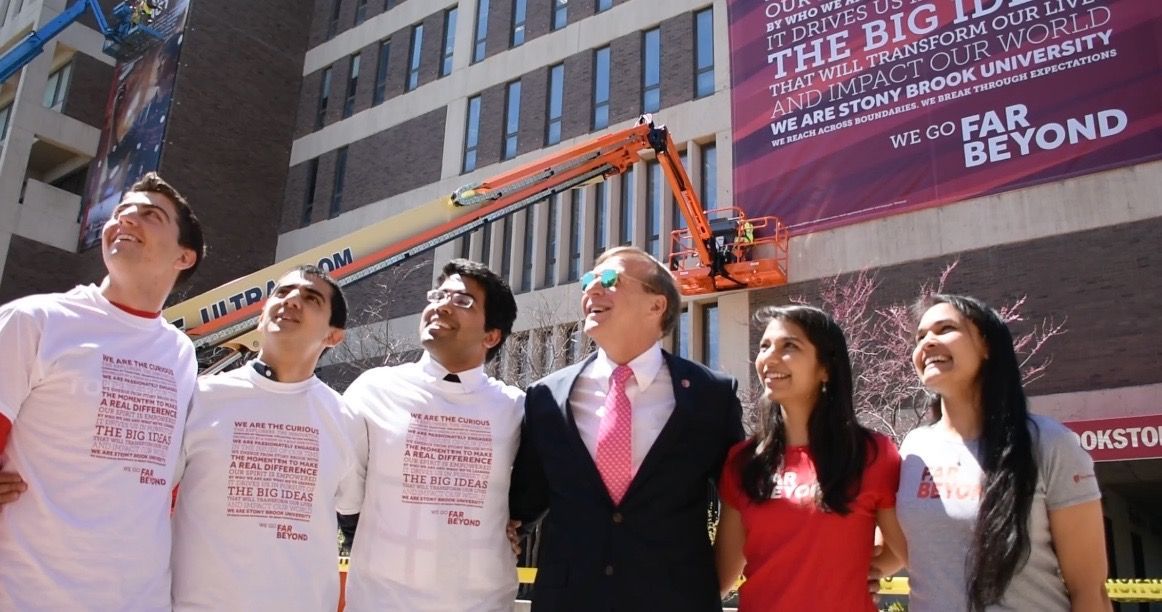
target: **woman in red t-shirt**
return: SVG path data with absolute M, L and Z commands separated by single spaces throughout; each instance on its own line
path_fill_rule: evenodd
M 843 331 L 827 313 L 809 306 L 767 307 L 756 313 L 756 321 L 766 327 L 754 365 L 766 391 L 759 405 L 760 422 L 754 434 L 730 450 L 720 483 L 722 509 L 715 545 L 721 591 L 728 593 L 745 566 L 746 580 L 740 590 L 740 610 L 876 610 L 866 586 L 877 524 L 883 532 L 887 553 L 877 560 L 877 569 L 894 572 L 907 556 L 894 508 L 900 465 L 899 455 L 891 439 L 861 427 L 855 419 L 851 367 Z

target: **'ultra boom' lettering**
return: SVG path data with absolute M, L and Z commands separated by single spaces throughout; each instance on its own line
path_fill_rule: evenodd
M 350 248 L 346 248 L 341 252 L 332 254 L 329 258 L 325 257 L 320 259 L 317 264 L 318 267 L 329 273 L 333 272 L 344 266 L 349 265 L 353 262 L 353 255 Z
M 272 279 L 267 281 L 264 288 L 260 286 L 252 286 L 208 306 L 200 309 L 200 317 L 203 324 L 207 323 L 234 311 L 256 303 L 260 302 L 273 291 L 276 280 Z M 319 268 L 331 274 L 339 269 L 352 263 L 354 259 L 351 248 L 346 248 L 342 251 L 334 253 L 328 257 L 321 257 L 316 264 Z

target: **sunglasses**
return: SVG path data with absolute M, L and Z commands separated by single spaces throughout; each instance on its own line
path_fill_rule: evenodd
M 426 297 L 429 303 L 435 304 L 440 303 L 446 300 L 452 305 L 464 309 L 470 309 L 474 304 L 474 297 L 468 294 L 443 290 L 444 289 L 433 289 L 427 292 Z
M 640 282 L 650 293 L 654 291 L 650 284 L 642 280 L 624 273 L 620 273 L 614 269 L 606 269 L 599 272 L 595 271 L 590 271 L 583 274 L 580 278 L 580 287 L 582 292 L 586 291 L 592 286 L 594 282 L 599 282 L 603 288 L 607 289 L 615 286 L 622 277 Z
M 590 271 L 583 274 L 580 279 L 580 285 L 582 292 L 586 291 L 595 281 L 599 281 L 603 288 L 609 288 L 615 286 L 619 279 L 619 275 L 617 271 L 612 269 L 606 269 L 599 272 Z

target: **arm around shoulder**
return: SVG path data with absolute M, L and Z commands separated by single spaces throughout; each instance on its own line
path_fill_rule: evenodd
M 0 471 L 0 506 L 13 502 L 21 496 L 27 489 L 27 485 L 17 473 Z M 11 424 L 5 416 L 0 415 L 0 453 L 3 452 L 6 442 Z M 3 470 L 3 465 L 0 463 L 0 470 Z
M 0 417 L 6 418 L 10 428 L 15 422 L 22 405 L 41 375 L 39 351 L 43 326 L 43 318 L 23 301 L 0 306 L 0 350 L 4 355 L 4 365 L 0 370 Z M 8 430 L 2 430 L 0 442 L 0 451 L 7 438 Z
M 1069 430 L 1056 421 L 1042 417 L 1038 419 L 1042 468 L 1041 472 L 1046 484 L 1046 501 L 1052 545 L 1057 556 L 1062 576 L 1071 599 L 1071 609 L 1076 612 L 1110 611 L 1111 605 L 1105 586 L 1108 574 L 1108 567 L 1105 555 L 1105 533 L 1100 494 L 1092 459 Z
M 895 508 L 880 508 L 876 514 L 876 524 L 883 537 L 883 547 L 879 554 L 875 555 L 872 560 L 872 566 L 881 578 L 893 575 L 907 565 L 908 556 L 906 541 L 896 515 Z
M 873 480 L 879 491 L 878 496 L 880 500 L 876 512 L 876 525 L 883 544 L 879 553 L 872 558 L 872 569 L 882 577 L 890 576 L 907 565 L 908 555 L 906 539 L 898 520 L 895 505 L 901 470 L 901 456 L 891 438 L 881 434 L 874 434 L 876 442 L 876 456 L 870 469 L 874 471 Z
M 726 398 L 726 427 L 728 448 L 743 440 L 746 436 L 742 420 L 742 406 L 738 394 L 738 381 L 733 378 L 729 378 L 729 394 Z
M 714 544 L 715 561 L 721 598 L 725 598 L 737 582 L 745 567 L 744 547 L 745 539 L 745 532 L 740 512 L 729 503 L 723 502 L 721 508 Z
M 0 454 L 2 454 L 5 449 L 12 427 L 12 422 L 8 417 L 1 413 L 0 414 Z
M 534 438 L 535 433 L 530 427 L 529 406 L 537 395 L 535 388 L 530 388 L 525 398 L 525 416 L 521 423 L 520 441 L 513 465 L 509 493 L 509 509 L 511 518 L 521 522 L 525 527 L 541 518 L 549 507 L 549 488 L 543 465 Z
M 0 348 L 4 353 L 4 367 L 0 369 L 0 454 L 5 450 L 20 409 L 39 375 L 38 354 L 42 325 L 41 319 L 18 307 L 23 301 L 0 306 Z M 12 502 L 27 490 L 27 485 L 18 474 L 11 472 L 0 473 L 0 505 Z
M 740 484 L 738 457 L 744 452 L 743 447 L 735 447 L 727 456 L 718 481 L 718 493 L 721 505 L 718 524 L 715 531 L 714 548 L 715 562 L 721 597 L 725 597 L 735 586 L 745 567 L 745 555 L 746 529 L 740 509 L 745 502 L 745 495 Z
M 1108 571 L 1105 550 L 1103 515 L 1100 500 L 1093 500 L 1049 511 L 1049 523 L 1052 540 L 1059 562 L 1062 576 L 1071 599 L 1071 611 L 1076 612 L 1108 612 L 1112 606 L 1105 587 Z
M 336 498 L 336 509 L 338 513 L 348 515 L 360 513 L 364 496 L 370 450 L 367 424 L 363 416 L 347 402 L 342 400 L 340 418 L 342 419 L 351 452 L 351 464 L 340 482 Z

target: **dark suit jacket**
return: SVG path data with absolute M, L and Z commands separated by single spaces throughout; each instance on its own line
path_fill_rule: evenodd
M 729 447 L 743 438 L 740 404 L 736 394 L 737 383 L 702 366 L 662 352 L 673 382 L 675 410 L 644 459 L 621 503 L 615 506 L 577 429 L 568 399 L 578 375 L 596 356 L 547 376 L 528 388 L 522 438 L 512 477 L 509 505 L 515 519 L 530 522 L 548 510 L 538 556 L 533 608 L 536 612 L 579 611 L 632 611 L 701 612 L 722 610 L 706 520 L 712 482 L 718 479 Z

